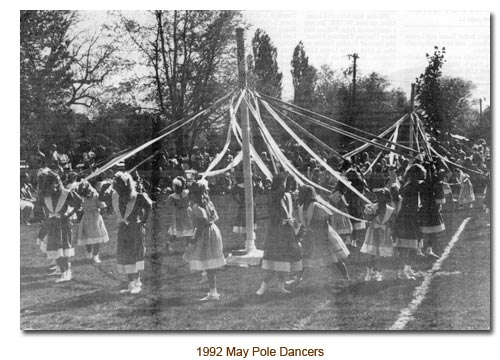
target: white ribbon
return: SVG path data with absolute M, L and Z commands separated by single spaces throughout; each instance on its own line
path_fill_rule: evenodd
M 315 183 L 298 171 L 284 155 L 278 145 L 272 137 L 269 131 L 263 122 L 259 114 L 250 103 L 247 104 L 257 122 L 262 136 L 276 158 L 284 168 L 295 180 L 300 185 L 307 183 L 318 189 L 326 192 L 330 192 L 329 190 Z M 332 211 L 353 220 L 362 222 L 366 222 L 366 220 L 360 219 L 343 212 L 336 208 L 319 196 L 318 198 L 318 202 Z M 252 96 L 253 99 L 256 103 L 256 98 Z
M 408 115 L 409 114 L 406 114 L 398 120 L 392 125 L 387 129 L 378 135 L 379 138 L 386 136 L 389 133 L 397 126 L 398 126 L 405 120 Z M 351 157 L 366 149 L 373 144 L 369 143 L 366 143 L 358 148 L 344 155 L 346 157 Z M 370 141 L 381 141 L 379 140 L 374 138 Z
M 356 189 L 351 184 L 348 180 L 343 178 L 342 175 L 337 172 L 333 169 L 319 156 L 299 137 L 298 137 L 269 105 L 267 102 L 262 99 L 260 99 L 268 111 L 281 126 L 296 140 L 299 145 L 300 145 L 314 158 L 331 174 L 357 195 L 363 200 L 367 203 L 371 204 L 371 201 Z

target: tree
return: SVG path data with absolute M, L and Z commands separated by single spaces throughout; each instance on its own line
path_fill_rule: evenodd
M 294 104 L 308 109 L 312 109 L 315 101 L 314 92 L 317 70 L 311 65 L 309 65 L 308 58 L 305 53 L 304 46 L 301 40 L 294 50 L 291 64 L 292 68 L 291 72 L 293 81 L 294 91 Z
M 315 111 L 329 117 L 363 130 L 373 133 L 379 133 L 381 129 L 390 125 L 408 111 L 409 105 L 403 91 L 399 89 L 390 89 L 390 84 L 384 76 L 374 72 L 358 79 L 357 94 L 357 105 L 351 112 L 350 84 L 343 71 L 335 71 L 328 66 L 323 65 L 320 70 L 315 91 L 316 95 Z M 320 128 L 314 127 L 316 136 L 335 147 L 340 141 L 342 145 L 352 142 L 351 138 L 326 133 Z
M 440 100 L 439 113 L 442 120 L 442 129 L 446 129 L 446 132 L 458 132 L 465 134 L 464 130 L 472 119 L 474 115 L 471 114 L 471 103 L 470 99 L 475 85 L 471 81 L 467 81 L 456 77 L 442 77 L 439 82 L 440 90 Z
M 442 109 L 441 100 L 440 78 L 442 75 L 442 66 L 446 61 L 444 58 L 446 51 L 444 47 L 441 50 L 435 45 L 433 55 L 426 54 L 426 57 L 428 64 L 424 71 L 416 81 L 416 100 L 419 102 L 418 109 L 423 112 L 424 118 L 424 124 L 426 131 L 433 135 L 436 138 L 441 138 L 442 136 L 443 121 L 441 109 Z
M 252 40 L 253 60 L 253 67 L 255 86 L 256 91 L 269 96 L 277 98 L 281 98 L 282 86 L 282 73 L 279 71 L 277 61 L 277 49 L 272 43 L 270 38 L 262 29 L 257 29 Z
M 21 63 L 20 74 L 21 144 L 36 142 L 38 138 L 48 132 L 47 128 L 52 118 L 52 114 L 64 108 L 70 92 L 72 74 L 69 48 L 68 31 L 75 19 L 75 13 L 70 11 L 20 11 L 20 57 Z
M 120 15 L 121 24 L 133 43 L 140 51 L 144 57 L 150 86 L 152 90 L 149 97 L 154 101 L 158 122 L 153 128 L 153 133 L 162 126 L 195 114 L 212 104 L 215 100 L 225 94 L 237 83 L 234 33 L 241 20 L 241 14 L 236 11 L 184 11 L 150 11 L 148 21 L 140 21 Z M 214 126 L 214 117 L 206 116 L 200 118 L 189 126 L 182 128 L 182 133 L 177 136 L 176 142 L 179 148 L 190 149 L 199 134 Z
M 77 28 L 79 21 L 78 13 L 74 11 L 20 11 L 20 51 L 21 69 L 20 73 L 21 105 L 21 144 L 36 144 L 42 142 L 61 142 L 63 138 L 72 136 L 76 128 L 76 123 L 85 117 L 75 115 L 75 106 L 91 107 L 97 97 L 96 92 L 107 78 L 121 69 L 121 63 L 114 56 L 116 49 L 111 39 L 103 39 L 103 32 L 89 34 L 88 32 Z

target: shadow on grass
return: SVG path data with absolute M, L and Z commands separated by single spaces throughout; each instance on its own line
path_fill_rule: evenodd
M 123 295 L 120 295 L 118 291 L 114 292 L 109 292 L 110 288 L 105 291 L 97 291 L 74 297 L 70 299 L 65 299 L 46 304 L 42 304 L 38 306 L 28 307 L 21 309 L 21 316 L 37 316 L 61 312 L 64 312 L 76 309 L 84 308 L 89 306 L 103 304 L 119 300 L 123 298 Z
M 408 281 L 402 280 L 387 280 L 379 282 L 372 281 L 368 282 L 363 281 L 354 283 L 344 288 L 340 289 L 334 289 L 330 291 L 333 295 L 344 296 L 371 296 L 395 287 L 399 287 L 404 285 Z
M 116 313 L 116 316 L 123 318 L 128 318 L 132 316 L 145 317 L 157 316 L 161 313 L 173 308 L 188 306 L 192 306 L 192 305 L 197 303 L 197 301 L 193 299 L 180 296 L 167 297 L 159 296 L 160 297 L 145 298 L 149 302 L 146 304 L 140 304 L 140 307 L 135 308 L 130 310 L 123 310 Z M 133 299 L 136 300 L 140 300 L 140 296 Z

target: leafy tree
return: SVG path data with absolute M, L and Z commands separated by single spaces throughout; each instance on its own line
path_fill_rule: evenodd
M 282 86 L 282 73 L 279 71 L 277 61 L 277 49 L 272 43 L 270 38 L 262 29 L 257 29 L 252 40 L 253 60 L 253 70 L 255 78 L 255 89 L 259 92 L 266 95 L 277 98 L 281 98 Z
M 292 68 L 291 72 L 293 81 L 294 91 L 294 104 L 311 110 L 314 106 L 315 98 L 314 94 L 315 84 L 317 77 L 317 70 L 311 65 L 309 65 L 308 58 L 306 55 L 302 41 L 300 41 L 294 50 L 291 64 Z
M 427 131 L 437 138 L 441 138 L 442 135 L 443 123 L 442 113 L 440 79 L 442 75 L 442 67 L 446 60 L 444 59 L 446 52 L 444 46 L 440 51 L 439 47 L 435 46 L 433 55 L 426 54 L 426 57 L 428 64 L 424 71 L 416 81 L 416 100 L 418 100 L 418 109 L 422 111 L 424 116 L 424 125 Z
M 72 73 L 69 48 L 68 31 L 75 19 L 75 13 L 70 11 L 20 11 L 20 58 L 21 62 L 20 73 L 21 144 L 34 142 L 48 131 L 47 127 L 51 121 L 53 113 L 65 108 L 66 100 L 70 95 Z
M 191 116 L 212 104 L 218 98 L 224 95 L 237 83 L 234 33 L 241 20 L 241 12 L 233 11 L 156 11 L 148 13 L 149 17 L 142 21 L 121 15 L 121 24 L 133 43 L 143 56 L 151 91 L 149 95 L 154 104 L 157 120 L 152 132 L 174 121 Z M 182 129 L 182 133 L 177 136 L 176 143 L 179 148 L 189 149 L 201 133 L 214 126 L 214 117 L 206 116 Z
M 439 110 L 440 116 L 442 120 L 442 128 L 447 130 L 445 132 L 459 132 L 464 133 L 463 130 L 472 119 L 471 108 L 471 103 L 470 99 L 475 85 L 471 81 L 467 81 L 456 77 L 442 77 L 440 80 L 440 98 L 441 100 Z
M 381 129 L 388 126 L 408 111 L 409 106 L 403 91 L 399 89 L 390 89 L 390 84 L 385 77 L 377 73 L 372 73 L 358 79 L 357 98 L 357 106 L 351 112 L 350 108 L 351 100 L 349 82 L 342 71 L 335 71 L 328 66 L 323 65 L 320 70 L 316 87 L 316 102 L 315 111 L 329 117 L 372 133 L 379 133 Z M 351 143 L 351 138 L 335 135 L 315 126 L 314 131 L 318 137 L 334 147 Z
M 77 28 L 79 21 L 78 13 L 74 11 L 20 11 L 20 51 L 21 69 L 20 73 L 21 107 L 21 146 L 46 142 L 63 143 L 63 139 L 73 137 L 77 121 L 82 121 L 84 117 L 75 114 L 75 106 L 91 107 L 96 98 L 96 91 L 107 78 L 121 69 L 120 63 L 113 57 L 117 49 L 110 40 L 103 41 L 103 33 L 92 34 Z M 65 150 L 71 149 L 72 144 L 70 141 Z

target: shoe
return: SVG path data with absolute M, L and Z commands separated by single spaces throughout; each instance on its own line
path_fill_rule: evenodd
M 381 272 L 379 271 L 375 271 L 374 276 L 375 281 L 379 282 L 383 281 L 383 276 Z
M 365 282 L 368 282 L 372 280 L 372 272 L 371 268 L 367 268 L 367 272 L 364 279 Z
M 410 266 L 406 265 L 403 271 L 403 275 L 407 278 L 406 279 L 412 280 L 416 280 L 415 274 L 412 270 Z
M 139 282 L 135 281 L 134 280 L 133 285 L 130 291 L 131 294 L 137 294 L 141 292 L 142 290 L 142 284 Z
M 90 260 L 93 259 L 93 255 L 92 252 L 88 252 L 86 258 Z
M 256 293 L 257 295 L 262 296 L 265 292 L 267 289 L 268 285 L 264 282 L 262 282 L 260 286 L 260 287 Z
M 47 274 L 50 276 L 61 275 L 64 273 L 62 273 L 60 268 L 58 267 L 60 266 L 56 266 L 52 271 Z
M 93 255 L 93 259 L 92 257 L 94 263 L 96 264 L 100 264 L 101 262 L 100 257 L 99 259 L 99 255 L 95 255 L 94 257 Z
M 56 283 L 65 282 L 70 281 L 72 277 L 71 270 L 66 270 L 59 279 L 56 280 Z
M 216 294 L 208 293 L 207 296 L 206 296 L 198 300 L 201 301 L 218 301 L 220 298 L 220 294 L 214 293 Z
M 430 247 L 428 248 L 427 249 L 425 255 L 432 258 L 439 259 L 439 256 L 433 252 L 432 248 Z
M 128 288 L 120 290 L 120 294 L 123 294 L 130 293 L 133 287 L 133 282 L 129 282 L 128 287 Z
M 298 284 L 303 281 L 303 277 L 301 276 L 296 276 L 291 279 L 286 281 L 285 280 L 285 285 L 289 286 Z
M 278 284 L 278 292 L 284 294 L 290 294 L 291 292 L 289 290 L 285 289 L 284 284 L 285 286 L 285 282 L 281 282 L 279 283 Z
M 422 249 L 418 249 L 416 252 L 416 256 L 419 257 L 426 257 L 426 255 L 420 250 Z
M 404 272 L 403 270 L 399 270 L 397 274 L 397 279 L 404 280 L 416 280 L 415 277 L 409 275 Z

